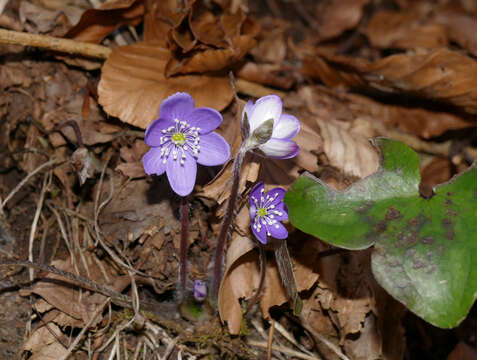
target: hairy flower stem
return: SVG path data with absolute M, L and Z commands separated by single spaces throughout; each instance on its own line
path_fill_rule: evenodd
M 302 307 L 302 302 L 299 296 L 295 277 L 293 272 L 292 265 L 286 242 L 285 240 L 281 240 L 278 247 L 274 248 L 275 256 L 281 280 L 286 292 L 289 299 L 290 300 L 294 315 L 298 316 L 300 314 Z
M 223 260 L 223 255 L 227 237 L 229 234 L 231 226 L 238 195 L 240 179 L 240 172 L 243 161 L 247 151 L 247 148 L 243 143 L 235 157 L 233 164 L 232 187 L 222 225 L 218 238 L 215 254 L 214 271 L 214 278 L 212 290 L 212 299 L 217 300 L 219 288 L 222 276 Z
M 189 211 L 189 207 L 188 202 L 186 197 L 181 197 L 181 237 L 180 244 L 179 267 L 179 296 L 182 301 L 185 294 L 187 275 L 187 261 L 188 239 Z

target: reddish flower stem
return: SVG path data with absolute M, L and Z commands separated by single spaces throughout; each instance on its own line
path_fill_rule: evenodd
M 179 266 L 179 292 L 181 300 L 184 296 L 186 287 L 187 271 L 187 261 L 188 239 L 189 211 L 189 206 L 186 197 L 181 197 L 181 238 L 180 243 Z
M 242 145 L 236 155 L 233 164 L 233 173 L 232 177 L 233 181 L 229 198 L 221 229 L 218 237 L 215 255 L 214 270 L 214 278 L 211 296 L 213 300 L 217 300 L 219 288 L 222 276 L 223 268 L 223 257 L 227 236 L 229 235 L 231 227 L 238 195 L 240 179 L 240 171 L 245 155 L 247 151 L 246 147 Z

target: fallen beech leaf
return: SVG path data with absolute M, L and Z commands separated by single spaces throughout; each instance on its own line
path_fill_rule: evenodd
M 329 160 L 331 165 L 336 167 L 344 172 L 344 174 L 354 176 L 361 178 L 365 177 L 373 173 L 378 168 L 379 162 L 379 158 L 377 153 L 368 141 L 368 137 L 356 131 L 349 130 L 349 124 L 328 119 L 326 120 L 318 118 L 316 120 L 320 128 L 323 141 L 323 150 Z
M 389 11 L 381 11 L 376 13 L 372 18 L 368 26 L 366 33 L 372 45 L 381 48 L 421 48 L 432 49 L 448 45 L 447 32 L 445 26 L 433 22 L 423 23 L 422 15 L 418 9 L 414 11 L 399 12 Z
M 193 53 L 191 56 L 183 56 L 178 59 L 174 57 L 171 58 L 166 67 L 166 76 L 168 77 L 179 74 L 199 73 L 219 71 L 227 68 L 236 63 L 245 56 L 247 52 L 255 46 L 256 42 L 251 36 L 243 35 L 234 39 L 232 46 L 226 49 L 209 49 Z
M 144 13 L 144 8 L 143 1 L 133 0 L 117 0 L 107 2 L 98 9 L 89 9 L 84 12 L 79 22 L 72 28 L 68 31 L 65 37 L 85 42 L 100 43 L 106 36 L 110 34 L 119 27 L 125 25 L 137 26 L 141 21 Z
M 314 114 L 323 119 L 333 119 L 352 123 L 358 119 L 368 119 L 375 131 L 365 135 L 369 137 L 388 134 L 379 130 L 381 124 L 390 129 L 398 128 L 402 131 L 427 139 L 439 136 L 449 130 L 455 130 L 473 126 L 470 122 L 465 121 L 462 117 L 451 113 L 428 110 L 424 108 L 383 104 L 361 95 L 342 92 L 320 86 L 300 88 L 299 94 L 306 104 L 308 109 Z
M 254 62 L 246 62 L 235 75 L 246 80 L 264 85 L 286 90 L 291 88 L 296 82 L 296 78 L 289 73 L 291 72 L 285 72 L 283 66 L 280 64 L 258 64 Z
M 223 48 L 227 46 L 227 43 L 224 38 L 225 34 L 224 30 L 220 26 L 220 19 L 214 15 L 212 11 L 208 9 L 202 1 L 196 1 L 192 6 L 189 16 L 189 26 L 195 38 L 204 44 L 210 45 L 219 48 Z
M 363 9 L 366 4 L 370 2 L 370 0 L 334 0 L 330 2 L 318 2 L 316 12 L 319 20 L 318 35 L 320 41 L 329 39 L 337 36 L 341 34 L 345 31 L 353 28 L 358 25 L 363 13 Z
M 263 63 L 274 64 L 282 66 L 287 54 L 286 32 L 291 26 L 291 24 L 282 19 L 276 18 L 267 18 L 261 20 L 262 29 L 258 35 L 258 45 L 253 49 L 251 51 L 255 61 Z
M 165 66 L 170 54 L 168 50 L 151 43 L 141 43 L 115 48 L 103 66 L 101 79 L 98 88 L 99 102 L 107 113 L 118 118 L 127 123 L 144 129 L 157 117 L 160 103 L 167 97 L 178 91 L 188 92 L 194 99 L 197 107 L 212 107 L 220 111 L 229 104 L 233 96 L 232 90 L 228 78 L 209 75 L 194 75 L 180 76 L 166 79 L 164 75 Z
M 457 43 L 473 55 L 477 55 L 477 40 L 474 35 L 477 30 L 477 20 L 474 15 L 470 15 L 462 11 L 458 11 L 450 2 L 448 7 L 444 9 L 438 9 L 435 13 L 435 21 L 445 26 L 448 32 L 449 38 Z
M 473 59 L 447 49 L 438 49 L 427 54 L 421 55 L 414 55 L 402 54 L 389 56 L 376 62 L 369 62 L 363 59 L 348 58 L 340 56 L 314 57 L 308 56 L 304 61 L 308 63 L 304 67 L 304 71 L 308 76 L 321 78 L 325 84 L 332 87 L 343 86 L 354 88 L 371 88 L 393 93 L 399 93 L 406 92 L 433 100 L 443 101 L 459 107 L 470 113 L 477 113 L 477 89 L 474 85 L 477 81 L 477 62 Z
M 59 327 L 55 324 L 49 322 L 48 326 L 40 326 L 30 336 L 23 346 L 23 350 L 31 352 L 33 354 L 28 359 L 41 360 L 56 360 L 61 358 L 66 355 L 68 349 L 63 346 L 57 339 L 57 337 L 66 340 Z
M 240 299 L 250 299 L 258 287 L 260 275 L 258 265 L 258 256 L 254 250 L 255 244 L 249 230 L 248 235 L 244 236 L 234 233 L 226 258 L 226 268 L 219 292 L 218 305 L 221 320 L 226 323 L 231 334 L 238 334 L 242 324 L 242 310 L 240 304 Z M 272 306 L 281 305 L 287 301 L 286 294 L 281 282 L 275 262 L 267 262 L 264 287 L 260 302 L 263 316 L 269 319 L 269 310 Z M 318 280 L 318 274 L 313 271 L 312 259 L 308 256 L 310 252 L 310 248 L 316 241 L 309 239 L 310 241 L 304 239 L 300 240 L 300 250 L 296 255 L 298 260 L 294 261 L 294 270 L 299 291 L 307 290 Z M 248 214 L 248 208 L 241 209 Z

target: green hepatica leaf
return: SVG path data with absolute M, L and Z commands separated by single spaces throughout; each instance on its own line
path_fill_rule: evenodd
M 367 248 L 374 245 L 372 256 L 372 270 L 378 282 L 393 296 L 404 304 L 412 311 L 434 325 L 446 328 L 457 326 L 465 317 L 477 296 L 477 169 L 474 165 L 465 172 L 452 180 L 435 188 L 433 197 L 427 200 L 419 195 L 420 178 L 417 154 L 403 143 L 380 137 L 373 142 L 381 151 L 381 167 L 377 172 L 354 184 L 344 191 L 335 191 L 312 175 L 304 174 L 295 182 L 285 196 L 291 223 L 299 229 L 338 247 L 355 250 Z

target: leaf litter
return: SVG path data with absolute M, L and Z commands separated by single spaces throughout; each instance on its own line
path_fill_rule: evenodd
M 2 99 L 0 105 L 2 116 L 0 198 L 2 202 L 22 179 L 34 174 L 1 208 L 0 222 L 16 240 L 15 250 L 0 241 L 0 258 L 32 259 L 87 278 L 130 298 L 130 308 L 116 305 L 102 307 L 107 297 L 90 289 L 81 289 L 54 275 L 36 271 L 33 287 L 13 285 L 0 292 L 0 303 L 20 335 L 27 320 L 30 324 L 21 349 L 18 345 L 24 336 L 0 333 L 5 355 L 22 352 L 35 359 L 60 358 L 73 351 L 74 357 L 149 354 L 155 352 L 172 357 L 256 358 L 265 354 L 267 339 L 249 325 L 257 318 L 268 331 L 276 320 L 301 347 L 296 347 L 275 331 L 272 349 L 280 343 L 281 358 L 291 358 L 291 350 L 299 358 L 400 359 L 412 349 L 412 358 L 436 352 L 458 358 L 458 353 L 475 351 L 475 344 L 458 330 L 475 321 L 475 311 L 457 330 L 438 331 L 410 314 L 378 285 L 371 274 L 369 252 L 342 252 L 289 226 L 289 247 L 304 307 L 300 319 L 292 319 L 274 261 L 267 261 L 263 291 L 249 313 L 242 314 L 257 290 L 260 276 L 256 246 L 250 232 L 246 198 L 255 181 L 287 188 L 306 170 L 336 189 L 343 189 L 377 170 L 379 156 L 367 139 L 384 135 L 410 144 L 420 155 L 422 175 L 421 192 L 432 197 L 432 187 L 465 170 L 475 156 L 475 41 L 471 36 L 477 13 L 470 2 L 429 2 L 388 1 L 381 4 L 368 1 L 289 2 L 271 1 L 261 4 L 244 1 L 76 1 L 60 2 L 41 0 L 7 6 L 1 16 L 2 26 L 30 33 L 46 34 L 105 45 L 112 50 L 104 63 L 70 55 L 27 50 L 13 45 L 0 45 L 0 51 L 8 60 L 0 66 Z M 218 129 L 236 153 L 241 140 L 240 129 L 241 104 L 235 103 L 228 71 L 235 72 L 237 89 L 242 100 L 280 92 L 287 111 L 300 119 L 302 129 L 295 139 L 301 149 L 299 156 L 287 161 L 267 160 L 251 155 L 246 160 L 239 189 L 242 199 L 226 255 L 226 268 L 218 303 L 218 317 L 212 310 L 198 323 L 179 317 L 174 297 L 178 267 L 180 228 L 178 204 L 163 178 L 147 178 L 140 162 L 146 150 L 141 130 L 157 117 L 160 101 L 178 91 L 190 92 L 198 106 L 212 107 L 224 113 L 224 124 Z M 208 279 L 216 235 L 229 193 L 230 163 L 221 170 L 201 171 L 192 206 L 189 245 L 191 278 Z M 12 275 L 14 267 L 0 267 L 0 279 L 25 283 L 27 271 Z M 19 295 L 30 296 L 34 311 L 14 314 L 18 303 L 30 308 Z M 36 169 L 50 159 L 66 160 L 64 164 L 35 173 Z M 151 314 L 136 311 L 135 304 L 157 309 Z M 42 201 L 40 194 L 43 186 L 46 196 Z M 74 338 L 80 343 L 69 349 Z M 252 345 L 264 340 L 264 347 Z M 88 70 L 101 67 L 101 73 Z

